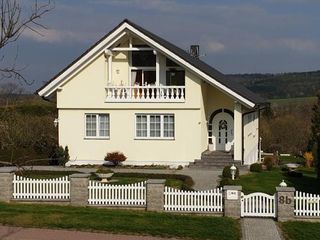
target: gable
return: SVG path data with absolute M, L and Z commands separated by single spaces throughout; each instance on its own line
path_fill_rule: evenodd
M 190 71 L 194 73 L 221 91 L 229 95 L 246 106 L 251 108 L 257 106 L 266 102 L 266 101 L 253 93 L 241 85 L 236 83 L 218 71 L 202 61 L 193 57 L 185 51 L 152 33 L 127 20 L 125 20 L 101 39 L 78 58 L 53 78 L 44 86 L 37 91 L 40 96 L 47 97 L 55 91 L 63 82 L 67 80 L 86 66 L 98 54 L 100 54 L 107 50 L 122 38 L 129 33 L 139 37 L 149 45 L 164 55 L 173 59 Z

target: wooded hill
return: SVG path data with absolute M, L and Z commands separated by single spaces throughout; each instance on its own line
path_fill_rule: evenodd
M 315 96 L 320 89 L 320 71 L 312 71 L 310 72 L 295 72 L 291 73 L 269 74 L 262 74 L 258 73 L 248 74 L 231 74 L 227 76 L 229 76 L 239 83 L 245 86 L 254 92 L 268 99 L 278 99 L 304 97 Z

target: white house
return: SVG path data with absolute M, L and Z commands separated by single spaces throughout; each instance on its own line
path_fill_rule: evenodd
M 68 146 L 72 165 L 87 164 L 101 164 L 107 152 L 122 151 L 127 157 L 126 164 L 141 165 L 161 164 L 166 165 L 186 165 L 202 157 L 204 153 L 228 153 L 236 163 L 249 164 L 257 161 L 259 145 L 259 112 L 266 101 L 232 80 L 194 56 L 128 20 L 124 20 L 116 27 L 38 90 L 37 93 L 44 98 L 56 97 L 58 111 L 59 145 Z

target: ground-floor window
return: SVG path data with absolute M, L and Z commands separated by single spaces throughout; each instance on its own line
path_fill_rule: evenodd
M 109 114 L 93 114 L 89 113 L 91 114 L 85 114 L 85 136 L 88 138 L 108 138 L 110 134 L 110 129 L 109 131 L 110 126 L 109 121 Z
M 162 139 L 172 139 L 174 138 L 175 128 L 174 115 L 172 114 L 136 114 L 136 138 Z

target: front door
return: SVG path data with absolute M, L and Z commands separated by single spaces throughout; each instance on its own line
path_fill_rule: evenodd
M 234 123 L 233 118 L 229 113 L 223 112 L 219 112 L 221 113 L 216 114 L 212 120 L 211 125 L 211 134 L 209 131 L 209 137 L 212 139 L 209 139 L 209 150 L 212 151 L 220 150 L 221 151 L 229 151 L 232 149 L 234 136 L 233 131 L 234 127 Z

